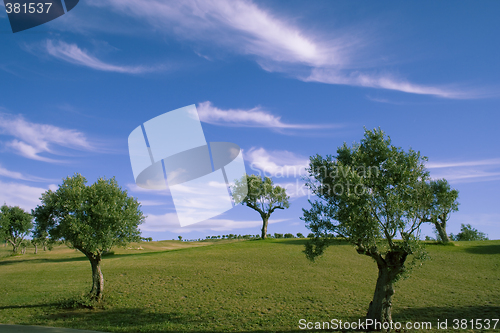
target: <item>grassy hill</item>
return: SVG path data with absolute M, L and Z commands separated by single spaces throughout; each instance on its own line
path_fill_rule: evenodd
M 30 248 L 24 256 L 8 257 L 10 247 L 0 246 L 0 323 L 54 326 L 116 332 L 205 332 L 240 331 L 248 332 L 299 331 L 299 319 L 305 319 L 312 322 L 333 320 L 356 321 L 365 315 L 374 290 L 377 273 L 376 265 L 370 258 L 357 254 L 352 246 L 341 242 L 327 250 L 326 254 L 315 263 L 308 262 L 302 252 L 305 239 L 273 239 L 264 241 L 233 241 L 193 242 L 167 241 L 133 244 L 127 249 L 115 249 L 115 253 L 104 258 L 102 268 L 105 279 L 105 307 L 101 309 L 68 309 L 67 305 L 91 288 L 91 271 L 89 261 L 81 254 L 64 246 L 58 246 L 52 251 L 40 251 L 36 256 Z M 450 329 L 453 319 L 491 319 L 500 317 L 500 241 L 456 242 L 456 246 L 427 245 L 431 259 L 414 271 L 409 279 L 398 282 L 394 299 L 393 321 L 431 322 L 434 328 L 438 318 L 442 323 L 446 318 Z

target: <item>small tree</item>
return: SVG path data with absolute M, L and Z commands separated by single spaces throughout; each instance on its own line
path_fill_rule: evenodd
M 286 193 L 285 189 L 272 183 L 274 182 L 268 177 L 264 177 L 263 179 L 256 175 L 245 175 L 242 180 L 237 180 L 232 188 L 233 196 L 235 197 L 236 201 L 257 211 L 261 216 L 263 223 L 261 234 L 261 238 L 265 239 L 267 235 L 268 222 L 271 215 L 276 209 L 282 209 L 289 208 L 289 200 L 290 198 Z
M 458 211 L 458 191 L 451 188 L 447 181 L 444 179 L 434 181 L 430 181 L 428 187 L 429 191 L 431 192 L 432 198 L 429 209 L 429 215 L 424 218 L 426 222 L 431 222 L 435 226 L 437 234 L 437 239 L 441 241 L 444 244 L 449 243 L 450 240 L 447 234 L 446 226 L 452 212 Z
M 463 225 L 465 224 L 461 224 L 461 232 L 454 236 L 452 234 L 453 240 L 460 241 L 471 241 L 488 240 L 488 239 L 485 233 L 481 232 L 474 228 L 469 224 Z
M 394 284 L 407 271 L 406 260 L 411 254 L 415 260 L 423 258 L 425 253 L 419 243 L 419 228 L 430 204 L 431 196 L 424 185 L 429 176 L 424 165 L 425 158 L 411 149 L 407 152 L 391 144 L 391 140 L 380 130 L 366 131 L 362 142 L 349 147 L 345 144 L 337 149 L 337 157 L 328 156 L 324 158 L 318 155 L 310 158 L 308 186 L 319 199 L 314 202 L 309 201 L 312 207 L 308 210 L 303 209 L 303 219 L 310 230 L 314 232 L 314 238 L 310 239 L 306 245 L 305 252 L 307 257 L 312 260 L 323 253 L 325 247 L 329 245 L 333 236 L 340 236 L 354 245 L 358 253 L 369 256 L 376 262 L 379 272 L 373 299 L 369 306 L 367 318 L 382 323 L 391 321 L 392 300 L 394 292 Z
M 0 209 L 0 236 L 12 245 L 14 254 L 16 254 L 24 239 L 30 232 L 33 226 L 32 221 L 32 216 L 19 207 L 17 206 L 12 207 L 5 204 Z
M 104 280 L 100 266 L 102 255 L 114 246 L 124 246 L 131 241 L 140 241 L 140 232 L 138 227 L 144 220 L 143 214 L 140 210 L 140 204 L 136 199 L 127 195 L 127 191 L 121 189 L 114 178 L 110 179 L 101 178 L 94 184 L 87 186 L 87 180 L 78 173 L 71 177 L 67 177 L 55 192 L 50 190 L 41 195 L 42 205 L 37 206 L 33 213 L 36 223 L 35 236 L 40 236 L 45 230 L 49 235 L 52 241 L 63 240 L 67 245 L 80 251 L 89 259 L 92 269 L 93 284 L 90 294 L 90 299 L 99 301 L 102 299 L 104 288 Z

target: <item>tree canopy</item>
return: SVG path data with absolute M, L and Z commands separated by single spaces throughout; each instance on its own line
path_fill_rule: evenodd
M 461 224 L 461 232 L 456 235 L 457 236 L 451 235 L 453 239 L 453 240 L 460 241 L 471 241 L 488 240 L 488 239 L 485 233 L 481 232 L 474 228 L 469 224 Z
M 274 185 L 272 180 L 267 177 L 262 178 L 256 175 L 245 175 L 242 180 L 237 180 L 232 188 L 233 196 L 235 200 L 257 211 L 260 215 L 263 221 L 263 226 L 261 232 L 261 238 L 267 238 L 267 232 L 268 222 L 271 215 L 276 209 L 282 209 L 289 208 L 289 197 L 286 193 L 285 189 L 277 185 Z
M 90 294 L 93 299 L 101 300 L 104 287 L 104 281 L 100 267 L 101 255 L 115 246 L 123 246 L 132 241 L 140 241 L 140 231 L 137 227 L 145 220 L 139 203 L 136 199 L 127 195 L 127 191 L 122 190 L 114 178 L 110 179 L 100 178 L 94 184 L 87 186 L 87 180 L 81 174 L 76 174 L 72 177 L 67 177 L 56 191 L 49 190 L 41 195 L 42 205 L 37 206 L 33 213 L 36 223 L 35 236 L 42 235 L 45 230 L 52 241 L 59 240 L 64 240 L 66 244 L 80 251 L 88 258 L 91 263 L 93 274 L 93 286 Z
M 303 220 L 315 236 L 307 243 L 305 251 L 308 258 L 312 260 L 322 253 L 333 237 L 342 237 L 354 245 L 358 253 L 371 257 L 378 264 L 379 274 L 373 299 L 369 307 L 367 318 L 383 322 L 391 320 L 391 307 L 394 290 L 393 285 L 407 270 L 405 263 L 408 256 L 413 255 L 414 261 L 422 258 L 426 255 L 419 242 L 420 225 L 424 222 L 423 217 L 429 214 L 432 197 L 425 184 L 430 179 L 423 163 L 427 160 L 418 152 L 410 149 L 406 152 L 401 148 L 394 146 L 381 129 L 365 130 L 364 137 L 359 144 L 355 143 L 350 147 L 345 143 L 337 149 L 337 155 L 322 157 L 317 155 L 310 158 L 307 185 L 318 198 L 314 203 L 310 199 L 311 209 L 303 209 Z
M 458 192 L 456 189 L 452 189 L 446 179 L 440 179 L 438 180 L 433 180 L 428 183 L 428 188 L 432 197 L 429 208 L 428 213 L 429 215 L 425 217 L 426 222 L 431 222 L 435 226 L 438 238 L 442 243 L 447 243 L 450 241 L 446 229 L 448 221 L 452 212 L 458 211 Z
M 12 207 L 5 204 L 0 208 L 0 239 L 4 239 L 10 243 L 13 247 L 13 253 L 17 253 L 18 250 L 24 239 L 30 232 L 33 226 L 32 221 L 32 216 L 19 207 L 17 206 Z

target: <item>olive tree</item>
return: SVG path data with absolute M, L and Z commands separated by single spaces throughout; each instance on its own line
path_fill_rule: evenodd
M 488 239 L 485 233 L 481 232 L 474 228 L 469 224 L 461 224 L 461 232 L 459 233 L 455 236 L 451 235 L 453 239 L 453 240 L 460 241 L 477 241 L 488 240 Z
M 20 246 L 23 242 L 25 237 L 29 234 L 33 226 L 32 221 L 32 216 L 19 207 L 17 206 L 12 207 L 5 204 L 0 209 L 0 236 L 12 245 L 14 254 L 17 253 Z
M 406 152 L 402 149 L 394 146 L 381 129 L 365 130 L 364 137 L 359 144 L 355 143 L 350 147 L 345 143 L 337 149 L 336 157 L 329 155 L 324 158 L 318 155 L 311 157 L 308 169 L 307 185 L 318 198 L 313 203 L 310 199 L 311 209 L 303 209 L 303 220 L 314 235 L 306 244 L 305 252 L 307 257 L 312 260 L 323 253 L 333 237 L 341 237 L 354 245 L 357 252 L 372 258 L 378 266 L 378 277 L 373 298 L 368 309 L 367 318 L 381 323 L 390 321 L 395 282 L 408 272 L 407 259 L 412 256 L 410 263 L 417 263 L 426 256 L 419 239 L 420 227 L 429 208 L 432 198 L 425 184 L 429 177 L 424 165 L 425 158 L 418 152 L 411 149 Z
M 87 186 L 87 180 L 78 173 L 71 177 L 67 177 L 55 192 L 50 190 L 42 194 L 41 203 L 32 213 L 35 218 L 35 237 L 42 235 L 45 230 L 52 241 L 63 240 L 67 245 L 80 251 L 87 257 L 91 264 L 93 281 L 90 298 L 98 301 L 102 299 L 104 288 L 104 280 L 100 266 L 102 255 L 114 246 L 124 246 L 131 241 L 140 241 L 140 231 L 137 227 L 145 220 L 139 203 L 135 198 L 128 196 L 127 191 L 122 190 L 114 178 L 110 179 L 100 178 L 94 184 Z
M 450 240 L 446 230 L 447 223 L 452 212 L 458 211 L 458 191 L 454 189 L 453 190 L 445 178 L 429 182 L 428 186 L 432 196 L 432 201 L 430 205 L 428 214 L 425 218 L 426 222 L 430 222 L 435 226 L 439 240 L 444 244 L 449 243 Z
M 233 196 L 236 201 L 257 211 L 261 216 L 263 223 L 261 234 L 261 238 L 263 239 L 267 238 L 267 234 L 268 222 L 271 215 L 276 209 L 282 209 L 289 208 L 289 200 L 290 198 L 286 193 L 285 189 L 277 185 L 274 185 L 272 180 L 267 177 L 262 178 L 256 175 L 246 175 L 240 180 L 235 181 L 235 184 L 232 188 Z

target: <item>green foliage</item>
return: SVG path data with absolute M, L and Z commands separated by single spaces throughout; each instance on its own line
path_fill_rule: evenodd
M 407 152 L 393 145 L 390 140 L 381 129 L 365 130 L 364 137 L 359 144 L 355 143 L 350 147 L 345 143 L 337 149 L 336 157 L 329 155 L 324 158 L 318 155 L 311 157 L 308 172 L 307 185 L 320 200 L 310 201 L 311 208 L 303 211 L 302 219 L 314 234 L 307 243 L 305 250 L 306 256 L 311 260 L 324 253 L 324 248 L 330 244 L 334 236 L 342 237 L 355 246 L 358 253 L 370 256 L 379 264 L 394 265 L 392 275 L 395 281 L 400 278 L 407 268 L 403 263 L 410 254 L 417 260 L 425 257 L 419 239 L 420 227 L 432 207 L 432 196 L 428 186 L 429 176 L 424 164 L 427 159 L 418 152 L 410 148 Z
M 237 180 L 232 188 L 233 197 L 239 202 L 257 211 L 262 214 L 266 214 L 270 215 L 274 210 L 289 208 L 289 197 L 286 193 L 285 189 L 272 183 L 274 182 L 268 177 L 261 178 L 256 175 L 245 175 L 242 180 Z
M 297 238 L 304 238 L 304 235 L 301 233 L 297 233 L 296 237 L 297 235 Z
M 267 177 L 262 178 L 256 175 L 245 175 L 239 180 L 235 180 L 235 185 L 231 187 L 232 193 L 235 201 L 247 206 L 257 211 L 261 216 L 263 223 L 262 238 L 267 237 L 267 225 L 270 215 L 277 209 L 284 209 L 289 208 L 289 201 L 290 197 L 286 194 L 286 190 L 280 186 L 274 185 L 272 180 Z
M 35 239 L 47 232 L 52 241 L 61 240 L 72 247 L 77 249 L 87 255 L 99 256 L 114 246 L 124 246 L 131 241 L 140 241 L 140 232 L 137 226 L 145 220 L 141 211 L 139 202 L 121 189 L 114 178 L 110 179 L 101 178 L 94 184 L 87 186 L 87 180 L 78 173 L 71 177 L 67 177 L 56 191 L 49 190 L 41 195 L 42 205 L 36 207 L 33 213 L 36 222 Z
M 474 228 L 469 224 L 463 225 L 465 224 L 461 224 L 461 232 L 459 233 L 455 236 L 451 235 L 452 239 L 456 241 L 477 241 L 488 240 L 488 239 L 485 233 L 481 232 Z
M 19 207 L 17 206 L 12 207 L 5 204 L 0 209 L 0 239 L 4 239 L 12 245 L 13 249 L 13 253 L 17 253 L 18 248 L 23 243 L 24 239 L 30 232 L 33 226 L 32 221 L 32 216 Z
M 429 182 L 430 189 L 432 193 L 432 200 L 430 203 L 429 211 L 430 215 L 436 217 L 443 216 L 445 217 L 452 212 L 458 211 L 458 205 L 459 207 L 458 199 L 459 193 L 456 189 L 452 189 L 446 179 L 440 179 L 438 180 L 433 180 Z
M 284 238 L 295 238 L 293 234 L 289 233 L 285 233 L 287 234 L 284 234 Z
M 451 187 L 445 179 L 441 179 L 425 183 L 431 199 L 427 208 L 427 214 L 423 219 L 427 222 L 433 223 L 435 228 L 436 240 L 437 240 L 443 243 L 449 243 L 449 238 L 446 231 L 447 222 L 450 218 L 450 213 L 458 211 L 458 205 L 459 207 L 458 198 L 459 192 Z

